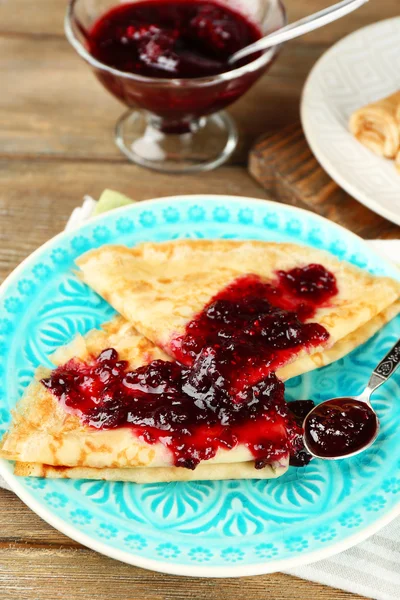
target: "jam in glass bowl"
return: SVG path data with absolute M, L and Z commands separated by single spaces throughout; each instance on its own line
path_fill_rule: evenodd
M 237 133 L 233 120 L 221 110 L 242 96 L 272 63 L 278 52 L 277 47 L 246 58 L 233 66 L 228 63 L 229 55 L 267 34 L 284 26 L 287 20 L 281 0 L 140 0 L 116 3 L 116 0 L 70 0 L 65 21 L 65 31 L 68 39 L 80 56 L 88 62 L 105 88 L 129 108 L 118 121 L 116 127 L 116 143 L 124 154 L 137 164 L 164 172 L 181 173 L 208 170 L 220 165 L 231 155 L 237 144 Z

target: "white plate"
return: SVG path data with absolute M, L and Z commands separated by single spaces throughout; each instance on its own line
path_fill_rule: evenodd
M 321 57 L 310 73 L 303 92 L 301 111 L 301 116 L 304 132 L 311 149 L 322 166 L 333 179 L 352 196 L 378 214 L 400 225 L 400 178 L 393 161 L 378 157 L 355 139 L 348 130 L 348 120 L 353 111 L 369 103 L 391 94 L 400 89 L 400 16 L 365 27 L 346 37 L 335 45 Z

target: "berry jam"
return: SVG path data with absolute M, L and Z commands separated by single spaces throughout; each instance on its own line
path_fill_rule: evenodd
M 194 469 L 200 461 L 212 458 L 219 448 L 230 449 L 239 444 L 247 446 L 255 458 L 258 467 L 287 456 L 292 444 L 301 431 L 291 418 L 284 399 L 284 386 L 272 373 L 249 391 L 246 402 L 233 403 L 225 390 L 219 387 L 219 381 L 207 373 L 203 377 L 191 369 L 176 363 L 158 360 L 133 371 L 128 371 L 126 362 L 118 360 L 118 353 L 113 349 L 107 349 L 88 365 L 73 359 L 55 370 L 48 379 L 43 380 L 43 384 L 86 424 L 99 429 L 106 429 L 128 426 L 147 443 L 161 442 L 173 452 L 175 465 Z
M 302 298 L 309 307 L 318 306 L 325 302 L 329 301 L 330 298 L 338 293 L 336 281 L 334 275 L 325 269 L 322 265 L 315 264 L 311 264 L 301 268 L 295 268 L 287 272 L 283 271 L 279 271 L 280 284 L 285 294 L 291 294 L 298 298 Z
M 249 21 L 241 14 L 217 2 L 198 0 L 147 0 L 134 3 L 122 4 L 109 11 L 96 22 L 88 34 L 87 42 L 90 53 L 101 62 L 122 71 L 150 77 L 175 78 L 191 78 L 211 76 L 237 68 L 237 63 L 233 68 L 227 61 L 231 54 L 257 40 L 261 37 L 261 32 L 257 26 Z M 254 55 L 244 60 L 241 64 L 254 60 Z
M 201 361 L 204 354 L 205 369 L 218 369 L 224 384 L 228 386 L 232 396 L 240 395 L 246 388 L 287 363 L 302 350 L 326 344 L 329 334 L 320 324 L 302 322 L 313 316 L 318 305 L 324 305 L 337 291 L 334 276 L 319 265 L 309 265 L 303 268 L 279 273 L 276 281 L 268 284 L 255 275 L 247 275 L 239 278 L 221 292 L 188 324 L 184 335 L 172 340 L 169 350 L 178 361 L 185 364 Z M 315 288 L 318 294 L 313 294 Z
M 94 428 L 105 429 L 129 426 L 149 444 L 160 442 L 172 451 L 175 465 L 193 469 L 203 460 L 211 459 L 220 448 L 231 449 L 239 444 L 246 446 L 254 457 L 257 469 L 291 454 L 294 464 L 306 464 L 308 458 L 304 453 L 301 424 L 295 410 L 290 410 L 284 398 L 284 385 L 275 375 L 274 370 L 296 356 L 303 349 L 324 344 L 329 336 L 325 329 L 316 323 L 303 323 L 309 318 L 336 293 L 333 277 L 320 266 L 310 265 L 302 269 L 278 273 L 276 282 L 265 283 L 256 274 L 240 277 L 214 297 L 201 313 L 189 323 L 183 336 L 172 341 L 171 348 L 178 362 L 156 361 L 129 372 L 127 362 L 119 360 L 117 352 L 110 347 L 88 363 L 72 360 L 53 371 L 50 377 L 41 381 L 71 412 L 78 414 L 83 422 Z M 315 285 L 321 292 L 318 302 L 308 291 Z M 324 290 L 318 283 L 323 280 L 327 282 Z
M 348 398 L 343 398 L 324 403 L 317 407 L 307 421 L 306 434 L 306 441 L 310 451 L 321 457 L 345 456 L 354 452 L 365 446 L 375 437 L 377 429 L 377 422 L 373 411 L 364 403 Z

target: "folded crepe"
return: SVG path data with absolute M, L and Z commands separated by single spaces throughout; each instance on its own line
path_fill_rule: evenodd
M 52 477 L 107 479 L 143 482 L 206 479 L 279 477 L 287 468 L 290 454 L 301 436 L 284 402 L 282 385 L 271 370 L 256 370 L 256 380 L 245 379 L 247 395 L 233 398 L 213 360 L 214 346 L 186 365 L 169 362 L 182 352 L 178 342 L 185 338 L 187 327 L 196 322 L 196 317 L 222 289 L 231 293 L 238 281 L 250 283 L 250 292 L 266 287 L 277 305 L 293 300 L 293 290 L 274 288 L 273 282 L 284 275 L 284 280 L 299 276 L 301 302 L 294 308 L 304 313 L 302 322 L 296 321 L 288 310 L 272 312 L 272 327 L 279 325 L 282 315 L 286 329 L 266 333 L 277 343 L 287 335 L 301 338 L 304 332 L 313 334 L 312 343 L 303 345 L 289 354 L 278 346 L 273 353 L 280 377 L 286 379 L 337 359 L 367 339 L 398 312 L 399 283 L 386 278 L 377 278 L 321 252 L 301 246 L 255 242 L 210 241 L 186 241 L 159 245 L 145 244 L 133 250 L 120 247 L 106 247 L 88 254 L 78 261 L 86 281 L 112 303 L 129 321 L 117 316 L 100 331 L 92 331 L 84 337 L 78 336 L 67 346 L 56 351 L 54 362 L 61 366 L 53 372 L 40 368 L 15 412 L 12 426 L 0 444 L 0 456 L 16 462 L 16 474 Z M 185 418 L 175 406 L 174 386 L 179 379 L 192 407 L 197 406 L 196 418 L 201 421 L 205 406 L 212 405 L 220 420 L 207 422 L 206 429 L 189 424 L 173 448 L 164 414 L 156 414 L 158 426 L 148 420 L 147 405 L 138 403 L 146 388 L 146 401 L 160 400 L 172 408 L 177 419 Z M 117 388 L 117 396 L 109 392 L 99 360 L 110 361 L 113 350 L 118 354 L 108 371 L 131 369 L 134 375 L 125 374 L 128 388 Z M 323 289 L 327 282 L 333 291 L 329 299 L 317 303 L 312 313 L 308 313 L 310 274 L 314 277 L 311 288 L 313 298 L 325 293 Z M 244 405 L 245 417 L 236 431 L 227 417 L 239 414 Z M 205 430 L 211 443 L 217 438 L 218 447 L 195 446 Z M 253 353 L 249 362 L 232 366 L 243 376 L 257 358 Z M 114 420 L 122 406 L 129 418 L 120 423 Z M 246 305 L 254 321 L 252 309 L 261 299 L 250 296 L 250 305 Z M 190 460 L 182 459 L 181 447 L 185 447 L 191 446 Z M 208 392 L 220 393 L 217 405 Z M 180 375 L 169 383 L 167 378 L 178 370 Z M 158 378 L 162 370 L 168 374 L 162 381 Z M 124 407 L 129 399 L 129 415 Z
M 351 115 L 349 125 L 351 133 L 363 144 L 378 155 L 393 159 L 397 156 L 400 148 L 400 91 L 399 91 L 387 97 L 363 107 L 356 111 Z
M 254 460 L 249 462 L 212 464 L 200 463 L 195 470 L 186 469 L 178 467 L 148 467 L 114 468 L 66 467 L 49 466 L 37 463 L 16 463 L 14 471 L 15 475 L 27 477 L 42 477 L 52 479 L 90 479 L 97 480 L 131 482 L 140 484 L 182 481 L 204 481 L 250 479 L 271 479 L 279 477 L 287 471 L 287 465 L 267 465 L 261 470 L 254 469 Z
M 374 276 L 323 251 L 301 245 L 253 241 L 241 242 L 226 240 L 183 240 L 156 244 L 147 242 L 131 249 L 123 246 L 104 246 L 86 253 L 77 260 L 81 278 L 104 298 L 142 334 L 175 358 L 181 359 L 180 342 L 187 334 L 191 323 L 212 301 L 220 292 L 249 274 L 260 277 L 263 282 L 275 282 L 278 273 L 287 273 L 316 263 L 329 270 L 336 282 L 337 292 L 328 302 L 321 303 L 307 321 L 320 324 L 330 335 L 320 344 L 300 348 L 289 357 L 285 356 L 285 364 L 332 346 L 355 330 L 362 326 L 395 302 L 400 297 L 400 283 L 389 278 Z
M 327 366 L 344 357 L 373 337 L 377 332 L 400 313 L 400 300 L 398 300 L 378 314 L 369 321 L 337 342 L 331 347 L 321 352 L 317 352 L 299 358 L 292 363 L 286 365 L 277 371 L 277 376 L 284 381 L 324 366 Z
M 140 429 L 126 426 L 107 429 L 97 429 L 82 421 L 78 412 L 68 408 L 62 397 L 57 397 L 43 384 L 51 375 L 51 370 L 40 367 L 23 397 L 17 405 L 10 428 L 0 443 L 0 457 L 16 461 L 15 474 L 20 475 L 117 480 L 143 483 L 147 482 L 207 479 L 229 479 L 254 478 L 263 479 L 280 476 L 288 468 L 289 456 L 287 451 L 281 453 L 278 460 L 274 460 L 255 470 L 254 457 L 247 446 L 239 444 L 227 449 L 220 447 L 212 458 L 206 461 L 201 461 L 195 470 L 175 466 L 173 452 L 160 441 L 148 443 Z M 121 317 L 116 317 L 100 330 L 92 330 L 83 337 L 79 335 L 68 345 L 58 349 L 53 358 L 56 365 L 66 365 L 72 360 L 77 364 L 88 364 L 105 349 L 112 348 L 118 352 L 119 359 L 128 362 L 127 369 L 137 369 L 155 361 L 170 361 L 163 351 L 135 331 L 133 327 Z M 279 417 L 270 425 L 271 440 L 282 440 L 287 434 L 283 422 Z
M 39 402 L 35 392 L 43 390 L 34 384 L 33 390 L 26 393 L 32 406 L 24 408 L 27 402 L 26 398 L 18 407 L 13 426 L 0 447 L 0 455 L 6 458 L 12 458 L 17 460 L 14 471 L 16 475 L 51 478 L 86 479 L 147 483 L 177 481 L 270 478 L 277 477 L 284 473 L 287 467 L 287 461 L 272 465 L 267 465 L 261 470 L 255 470 L 253 461 L 226 463 L 201 463 L 193 470 L 170 466 L 165 467 L 127 466 L 120 462 L 120 467 L 105 466 L 101 467 L 82 466 L 81 459 L 94 450 L 91 460 L 95 464 L 107 464 L 107 459 L 103 450 L 101 460 L 96 455 L 96 448 L 85 431 L 82 439 L 80 425 L 71 430 L 67 424 L 71 420 L 69 415 L 60 415 L 55 404 L 55 399 L 45 392 L 47 407 Z M 122 357 L 129 359 L 130 367 L 138 363 L 138 354 L 133 355 L 139 345 L 133 342 L 142 343 L 141 352 L 149 360 L 156 358 L 168 360 L 167 356 L 135 332 L 130 324 L 118 316 L 109 323 L 105 324 L 102 331 L 93 330 L 84 337 L 78 336 L 67 346 L 59 349 L 54 357 L 54 362 L 59 365 L 75 357 L 85 360 L 109 344 L 114 345 Z M 332 348 L 310 356 L 306 356 L 280 369 L 278 376 L 284 380 L 338 360 L 368 340 L 382 327 L 400 312 L 400 300 L 380 313 L 370 321 L 335 344 Z M 59 466 L 30 461 L 40 458 L 32 456 L 31 447 L 36 446 L 38 423 L 41 430 L 39 436 L 42 440 L 46 436 L 49 447 L 53 448 L 57 439 L 58 449 L 62 448 L 67 434 L 74 437 L 77 448 L 66 457 L 66 463 L 71 464 L 71 456 L 79 454 L 78 466 Z M 52 409 L 62 418 L 56 425 L 51 414 Z M 95 438 L 98 445 L 102 445 L 102 435 L 97 434 Z M 49 451 L 40 457 L 48 460 Z M 112 464 L 113 459 L 110 454 L 108 464 Z M 61 454 L 56 460 L 64 461 Z

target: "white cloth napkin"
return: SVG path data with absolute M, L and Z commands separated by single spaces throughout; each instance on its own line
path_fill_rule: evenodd
M 288 574 L 341 589 L 377 600 L 400 600 L 400 517 L 366 541 L 346 551 L 327 559 L 286 571 Z M 64 230 L 71 230 L 77 227 L 91 216 L 96 205 L 96 200 L 86 195 L 82 206 L 75 208 Z M 400 240 L 371 240 L 367 242 L 383 257 L 392 262 L 400 260 Z M 0 476 L 0 487 L 10 489 L 8 485 Z

